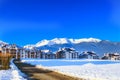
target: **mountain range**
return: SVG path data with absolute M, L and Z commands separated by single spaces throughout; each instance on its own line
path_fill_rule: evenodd
M 66 47 L 70 47 L 74 48 L 80 53 L 84 51 L 92 51 L 96 52 L 99 56 L 101 56 L 105 53 L 113 53 L 117 52 L 120 53 L 120 42 L 113 42 L 106 40 L 102 40 L 94 38 L 89 38 L 75 39 L 59 38 L 54 38 L 56 39 L 48 40 L 43 40 L 33 45 L 28 45 L 24 46 L 24 48 L 28 48 L 31 49 L 36 47 L 36 48 L 45 50 L 48 49 L 54 52 L 58 50 L 60 48 Z
M 116 53 L 114 52 L 120 53 L 120 42 L 113 42 L 106 40 L 102 40 L 94 38 L 88 38 L 76 39 L 60 38 L 55 38 L 51 40 L 42 40 L 35 44 L 32 44 L 31 46 L 31 44 L 23 46 L 23 48 L 30 49 L 35 48 L 45 50 L 50 50 L 54 52 L 55 52 L 60 48 L 66 47 L 70 47 L 74 48 L 80 53 L 84 51 L 92 51 L 96 52 L 99 56 L 101 56 L 105 53 Z M 0 40 L 0 45 L 4 44 L 8 44 L 8 43 L 1 41 Z

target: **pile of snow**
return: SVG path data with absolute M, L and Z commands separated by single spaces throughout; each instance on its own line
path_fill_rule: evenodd
M 21 76 L 26 76 L 24 74 L 20 72 L 13 62 L 13 58 L 10 63 L 10 65 L 11 69 L 5 70 L 0 70 L 0 80 L 27 80 L 25 79 Z
M 36 65 L 38 67 L 43 67 L 44 65 L 44 68 L 50 69 L 61 73 L 69 75 L 78 77 L 88 80 L 120 80 L 120 75 L 119 77 L 120 72 L 119 68 L 120 64 L 120 61 L 116 61 L 104 60 L 58 60 L 60 59 L 54 60 L 56 59 L 52 60 L 48 59 L 47 60 L 33 59 L 22 59 L 23 62 L 33 64 L 31 65 Z

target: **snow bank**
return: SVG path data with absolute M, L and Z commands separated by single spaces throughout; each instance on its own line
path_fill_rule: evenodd
M 33 64 L 31 65 L 36 65 L 38 67 L 45 66 L 43 67 L 59 72 L 63 72 L 61 73 L 67 74 L 69 75 L 78 77 L 83 78 L 87 80 L 120 80 L 120 75 L 119 77 L 120 71 L 119 69 L 120 65 L 120 61 L 116 61 L 104 60 L 54 60 L 56 59 L 52 60 L 48 60 L 32 59 L 24 59 L 21 61 L 28 63 Z
M 90 63 L 80 66 L 75 65 L 77 66 L 62 66 L 48 67 L 46 68 L 61 72 L 66 73 L 66 74 L 82 78 L 90 80 L 120 80 L 120 75 L 119 77 L 120 72 L 119 68 L 120 64 L 114 64 L 100 65 L 96 65 Z
M 10 63 L 10 65 L 11 69 L 5 70 L 0 70 L 0 80 L 27 80 L 25 79 L 21 76 L 26 76 L 24 74 L 20 72 L 13 62 L 13 58 Z

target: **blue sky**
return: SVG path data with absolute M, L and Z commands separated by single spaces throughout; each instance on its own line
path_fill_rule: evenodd
M 29 44 L 33 44 L 43 39 L 50 39 L 58 37 L 59 38 L 65 37 L 68 38 L 87 38 L 92 37 L 101 39 L 106 40 L 116 41 L 120 41 L 120 0 L 0 0 L 0 40 L 2 40 L 11 43 L 15 43 L 21 45 Z

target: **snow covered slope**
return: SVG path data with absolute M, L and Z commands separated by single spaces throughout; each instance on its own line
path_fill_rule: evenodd
M 59 38 L 54 38 L 56 39 L 48 40 L 43 40 L 34 45 L 31 46 L 29 45 L 24 46 L 24 48 L 28 48 L 30 49 L 34 47 L 41 49 L 46 49 L 44 50 L 48 49 L 55 52 L 56 51 L 60 48 L 65 47 L 72 47 L 76 49 L 76 50 L 80 52 L 85 51 L 94 51 L 101 56 L 105 53 L 110 52 L 120 52 L 120 42 L 111 42 L 107 40 L 102 40 L 94 38 L 90 38 L 76 39 Z
M 34 65 L 39 68 L 41 68 L 43 66 L 45 68 L 59 72 L 60 72 L 67 75 L 67 74 L 73 76 L 79 77 L 84 79 L 87 80 L 120 80 L 120 75 L 119 77 L 120 72 L 119 68 L 120 64 L 120 61 L 104 60 L 98 60 L 82 59 L 71 60 L 51 59 L 53 60 L 49 59 L 44 60 L 38 59 L 22 59 L 22 62 L 28 63 Z
M 84 42 L 100 42 L 102 40 L 94 38 L 88 38 L 78 39 L 74 39 L 60 38 L 55 38 L 51 40 L 43 40 L 34 45 L 35 46 L 32 45 L 34 47 L 39 47 L 47 45 L 49 46 L 57 44 L 76 44 Z M 27 47 L 31 45 L 29 45 L 27 45 L 23 47 L 29 48 Z
M 10 63 L 10 66 L 11 68 L 7 70 L 0 70 L 0 80 L 28 80 L 22 77 L 25 76 L 23 77 L 27 76 L 24 74 L 17 68 L 13 62 L 13 58 Z

